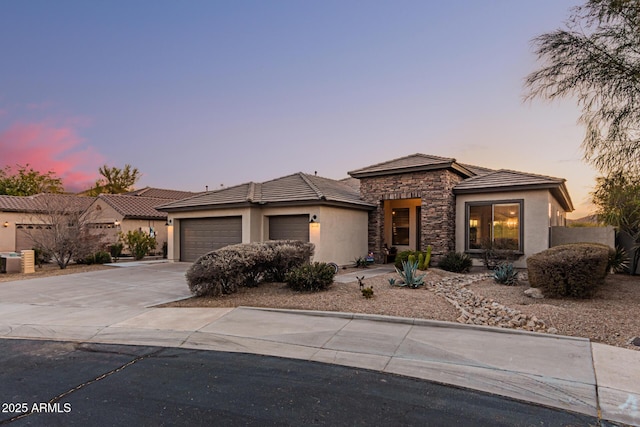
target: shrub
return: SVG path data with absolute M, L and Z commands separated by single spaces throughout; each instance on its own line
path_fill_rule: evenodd
M 268 242 L 231 245 L 203 255 L 190 266 L 186 274 L 188 284 L 192 293 L 197 296 L 209 295 L 216 296 L 236 292 L 239 287 L 250 287 L 257 286 L 262 280 L 271 280 L 284 281 L 286 272 L 307 262 L 313 253 L 314 245 L 310 243 L 291 241 L 270 241 Z
M 517 284 L 517 272 L 514 267 L 513 263 L 502 263 L 495 268 L 493 277 L 496 282 L 502 284 L 509 285 L 509 286 Z
M 52 257 L 51 253 L 44 249 L 37 247 L 33 247 L 34 252 L 35 262 L 36 265 L 41 268 L 43 264 L 48 263 L 51 261 L 51 257 Z
M 94 262 L 97 264 L 102 264 L 111 263 L 112 261 L 111 255 L 108 252 L 104 251 L 99 251 L 94 254 Z
M 368 263 L 366 257 L 358 257 L 354 259 L 354 267 L 357 268 L 368 268 Z
M 483 258 L 483 263 L 486 268 L 490 270 L 493 270 L 502 265 L 509 262 L 517 260 L 520 256 L 517 251 L 506 249 L 501 249 L 491 248 L 489 249 L 485 249 L 482 254 Z
M 335 272 L 332 266 L 325 263 L 316 262 L 312 264 L 307 264 L 296 268 L 287 273 L 286 278 L 287 285 L 292 289 L 298 291 L 304 291 L 313 292 L 327 289 L 333 282 Z
M 272 258 L 266 272 L 265 280 L 280 282 L 284 282 L 286 274 L 293 268 L 298 267 L 309 262 L 314 252 L 314 244 L 295 240 L 275 240 L 262 243 L 267 250 L 272 250 Z
M 150 251 L 155 250 L 157 243 L 155 238 L 146 233 L 141 230 L 134 230 L 132 231 L 128 231 L 127 234 L 120 233 L 120 240 L 124 243 L 136 261 L 144 258 Z
M 540 288 L 545 297 L 565 297 L 586 298 L 592 296 L 600 285 L 604 283 L 607 272 L 609 252 L 609 247 L 605 245 L 586 243 L 579 243 L 553 247 L 527 258 L 527 262 L 529 281 L 532 287 Z
M 362 294 L 365 299 L 369 299 L 373 297 L 374 293 L 373 287 L 371 286 L 363 288 L 362 287 L 361 292 Z
M 109 246 L 109 251 L 112 258 L 117 262 L 121 255 L 123 250 L 123 245 L 120 241 L 116 243 Z
M 438 266 L 444 270 L 458 273 L 467 272 L 469 271 L 472 265 L 472 261 L 470 257 L 466 254 L 461 252 L 448 252 L 443 258 L 440 262 Z

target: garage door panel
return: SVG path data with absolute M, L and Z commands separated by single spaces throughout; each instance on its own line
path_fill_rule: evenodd
M 222 247 L 242 242 L 242 217 L 239 216 L 235 217 L 206 218 L 188 219 L 184 219 L 180 221 L 180 260 L 192 262 L 202 255 Z
M 308 242 L 309 240 L 309 214 L 303 215 L 293 215 L 271 216 L 269 218 L 269 240 L 298 240 Z

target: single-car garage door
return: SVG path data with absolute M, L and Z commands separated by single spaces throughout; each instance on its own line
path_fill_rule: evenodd
M 180 220 L 180 257 L 181 261 L 193 262 L 200 256 L 214 250 L 225 246 L 242 242 L 242 216 L 232 217 L 186 219 Z
M 269 240 L 299 240 L 305 242 L 309 242 L 309 215 L 293 215 L 271 216 L 269 218 Z

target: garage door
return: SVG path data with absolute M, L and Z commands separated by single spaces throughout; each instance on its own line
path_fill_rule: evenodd
M 308 242 L 309 240 L 309 215 L 305 214 L 306 215 L 295 215 L 273 216 L 269 216 L 269 240 L 298 240 Z
M 200 256 L 214 250 L 225 246 L 242 242 L 242 217 L 238 216 L 236 217 L 204 218 L 192 219 L 184 219 L 180 221 L 180 257 L 181 261 L 193 262 Z

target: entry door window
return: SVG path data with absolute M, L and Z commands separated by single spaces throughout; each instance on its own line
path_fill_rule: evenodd
M 409 220 L 410 216 L 409 212 L 409 208 L 397 208 L 392 210 L 392 245 L 401 245 L 407 246 L 409 245 L 410 227 L 410 222 Z

